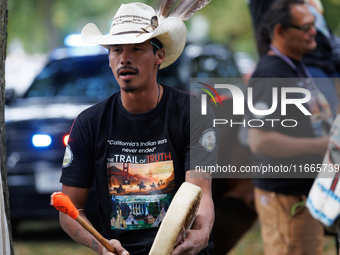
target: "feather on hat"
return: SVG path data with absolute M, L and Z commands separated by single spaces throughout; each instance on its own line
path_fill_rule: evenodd
M 91 23 L 87 24 L 82 30 L 81 35 L 85 42 L 91 44 L 98 44 L 108 48 L 109 45 L 116 44 L 134 44 L 141 43 L 152 38 L 157 38 L 162 44 L 165 51 L 165 59 L 159 68 L 163 68 L 172 64 L 179 57 L 183 50 L 186 42 L 186 27 L 183 21 L 187 20 L 198 10 L 202 8 L 212 0 L 182 0 L 170 15 L 168 15 L 175 0 L 162 0 L 159 9 L 157 12 L 151 7 L 142 3 L 138 3 L 122 4 L 115 15 L 112 22 L 110 31 L 108 35 L 103 35 L 95 24 Z

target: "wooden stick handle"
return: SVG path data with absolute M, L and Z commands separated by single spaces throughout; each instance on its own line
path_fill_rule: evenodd
M 98 231 L 89 224 L 79 215 L 78 216 L 76 219 L 77 222 L 82 225 L 82 227 L 92 234 L 108 251 L 113 253 L 116 254 L 116 250 L 110 244 Z

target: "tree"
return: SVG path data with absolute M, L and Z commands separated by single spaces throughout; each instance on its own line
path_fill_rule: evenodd
M 33 53 L 39 52 L 46 53 L 57 47 L 62 47 L 65 36 L 72 33 L 79 33 L 84 25 L 89 22 L 97 24 L 100 30 L 104 33 L 109 31 L 112 19 L 114 13 L 122 3 L 135 2 L 135 0 L 102 0 L 98 1 L 88 0 L 23 0 L 14 0 L 9 2 L 8 11 L 9 9 L 8 38 L 8 42 L 19 39 L 24 47 L 25 51 Z M 150 0 L 142 0 L 142 2 L 150 3 Z
M 11 236 L 9 214 L 9 197 L 7 181 L 6 160 L 6 154 L 5 131 L 4 111 L 5 101 L 5 62 L 6 56 L 7 34 L 8 11 L 7 6 L 8 0 L 0 0 L 0 168 L 1 176 L 0 197 L 0 238 L 1 236 L 0 245 L 0 253 L 5 255 L 14 254 Z M 3 213 L 5 210 L 5 214 Z
M 18 39 L 22 42 L 25 51 L 34 53 L 39 52 L 46 53 L 56 47 L 63 47 L 63 40 L 65 36 L 71 33 L 79 33 L 84 25 L 89 22 L 96 23 L 103 34 L 109 31 L 112 18 L 119 6 L 131 2 L 136 2 L 136 0 L 102 0 L 98 1 L 88 0 L 13 0 L 9 2 L 9 20 L 8 29 L 9 35 L 8 42 Z M 212 1 L 195 15 L 202 15 L 206 17 L 210 24 L 210 38 L 212 42 L 224 44 L 228 44 L 228 47 L 235 51 L 241 51 L 256 52 L 253 30 L 249 11 L 246 1 Z M 332 29 L 335 33 L 340 34 L 340 28 L 339 24 L 340 20 L 339 10 L 340 4 L 340 0 L 321 0 L 324 6 L 326 19 Z M 153 7 L 159 6 L 161 0 L 137 0 Z M 187 24 L 190 29 L 191 24 L 190 20 Z M 174 6 L 181 0 L 176 0 Z

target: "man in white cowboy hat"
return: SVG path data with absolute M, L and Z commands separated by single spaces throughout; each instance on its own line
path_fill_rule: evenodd
M 109 62 L 114 75 L 122 89 L 102 102 L 82 112 L 75 120 L 71 130 L 69 143 L 66 149 L 61 180 L 63 184 L 62 191 L 71 198 L 76 207 L 80 209 L 81 216 L 86 217 L 83 208 L 93 182 L 95 179 L 99 203 L 99 207 L 102 235 L 107 238 L 118 254 L 148 254 L 160 224 L 175 192 L 185 180 L 202 187 L 202 197 L 196 220 L 184 240 L 178 240 L 172 254 L 212 254 L 211 231 L 214 219 L 214 207 L 211 195 L 211 179 L 209 174 L 199 173 L 192 177 L 195 166 L 216 165 L 217 149 L 216 143 L 217 139 L 215 130 L 212 126 L 213 115 L 210 110 L 207 118 L 200 115 L 200 103 L 197 98 L 168 86 L 158 84 L 156 78 L 158 69 L 170 65 L 180 56 L 186 41 L 186 28 L 182 20 L 174 15 L 167 18 L 167 11 L 161 8 L 158 14 L 153 8 L 141 3 L 132 3 L 121 6 L 114 17 L 109 35 L 102 35 L 94 24 L 88 24 L 83 28 L 82 37 L 88 43 L 99 44 L 109 49 Z M 76 241 L 89 247 L 99 254 L 111 254 L 84 229 L 69 217 L 60 214 L 61 227 Z M 214 142 L 206 147 L 207 137 Z

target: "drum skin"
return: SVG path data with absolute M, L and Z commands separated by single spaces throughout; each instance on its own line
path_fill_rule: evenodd
M 161 224 L 149 253 L 149 255 L 170 255 L 174 248 L 175 242 L 179 233 L 183 230 L 188 230 L 191 226 L 196 216 L 201 198 L 202 194 L 201 188 L 193 184 L 186 182 L 184 182 L 180 187 L 176 193 Z

